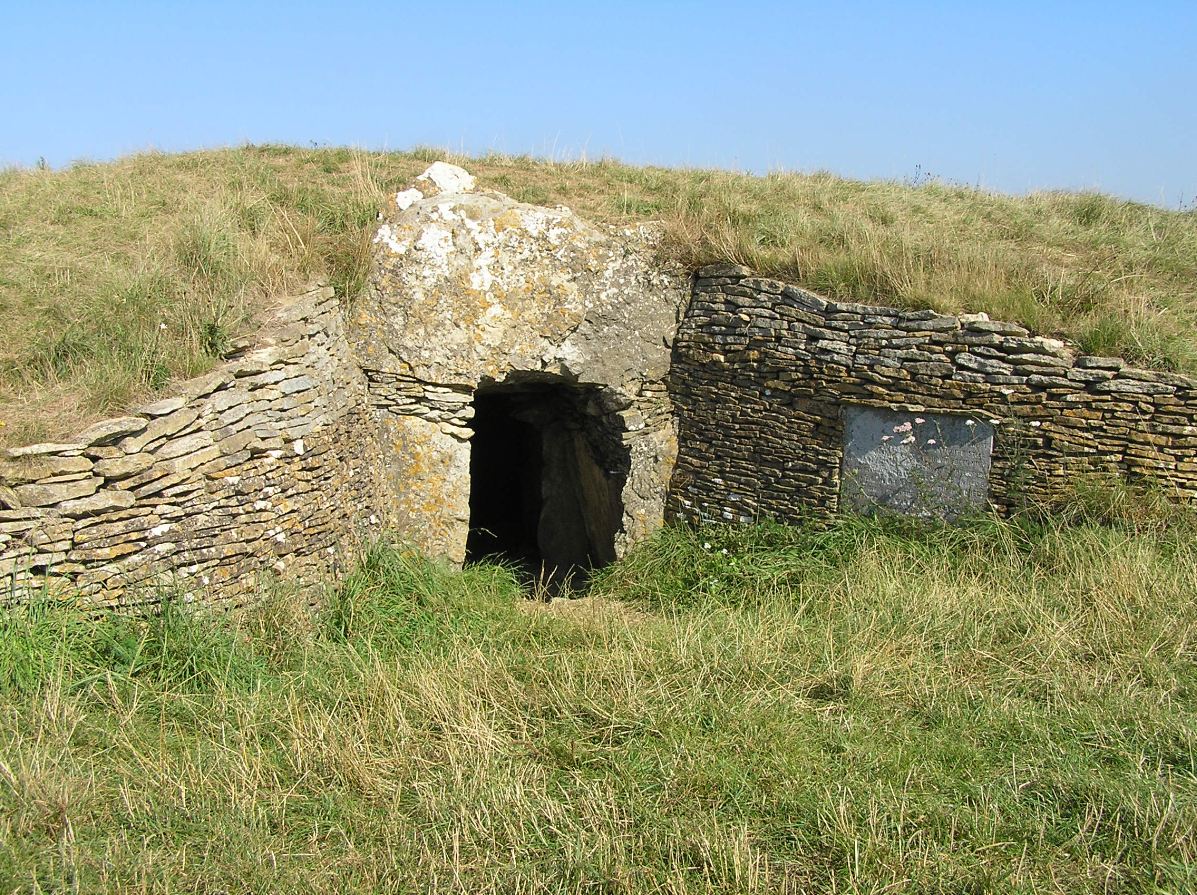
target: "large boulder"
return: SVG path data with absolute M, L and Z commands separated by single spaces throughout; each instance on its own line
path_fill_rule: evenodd
M 454 166 L 436 162 L 412 187 L 399 193 L 376 233 L 370 287 L 354 309 L 355 335 L 363 366 L 425 381 L 473 386 L 486 379 L 501 381 L 513 371 L 546 372 L 582 382 L 635 390 L 635 382 L 662 379 L 669 366 L 669 348 L 687 292 L 684 278 L 663 268 L 656 255 L 657 229 L 650 225 L 610 229 L 586 222 L 565 207 L 545 208 L 520 203 L 500 193 L 476 189 L 473 176 Z

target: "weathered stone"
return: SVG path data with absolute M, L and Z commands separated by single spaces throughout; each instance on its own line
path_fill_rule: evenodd
M 110 480 L 122 479 L 142 473 L 151 468 L 155 462 L 155 458 L 151 455 L 138 453 L 100 461 L 95 464 L 94 473 Z
M 127 509 L 132 507 L 136 501 L 135 495 L 128 491 L 113 489 L 106 489 L 89 496 L 64 502 L 58 508 L 64 516 L 75 517 L 100 514 L 113 510 Z
M 1126 363 L 1120 358 L 1091 356 L 1087 355 L 1076 358 L 1075 366 L 1088 369 L 1103 369 L 1120 370 Z
M 1006 356 L 1009 363 L 1020 366 L 1065 368 L 1070 365 L 1067 360 L 1055 355 L 1043 353 L 1020 353 Z
M 9 459 L 15 459 L 41 456 L 54 454 L 63 455 L 79 454 L 87 445 L 76 443 L 41 443 L 32 445 L 17 447 L 11 447 L 0 451 L 0 458 Z
M 895 324 L 897 328 L 907 331 L 916 331 L 937 332 L 957 330 L 961 327 L 958 318 L 935 315 L 933 314 L 924 318 L 912 318 L 908 315 L 897 320 Z
M 162 438 L 166 438 L 179 432 L 197 420 L 199 416 L 199 407 L 186 407 L 168 415 L 157 418 L 150 422 L 144 431 L 138 435 L 125 438 L 121 442 L 121 446 L 127 453 L 135 453 L 145 449 L 150 444 Z
M 1005 335 L 1027 336 L 1029 332 L 1026 328 L 1012 323 L 996 321 L 991 321 L 987 317 L 983 319 L 969 319 L 963 326 L 968 330 L 975 332 Z
M 160 459 L 172 459 L 212 445 L 213 441 L 212 435 L 206 431 L 200 431 L 193 434 L 169 440 L 156 449 L 153 453 Z
M 277 346 L 268 346 L 251 352 L 238 361 L 234 371 L 238 378 L 252 376 L 266 372 L 275 364 L 285 356 L 283 351 Z
M 153 402 L 137 408 L 137 413 L 147 416 L 154 417 L 166 416 L 175 412 L 186 406 L 188 399 L 184 396 L 177 396 Z
M 1013 366 L 1003 362 L 982 358 L 967 352 L 959 352 L 954 359 L 954 363 L 961 368 L 973 370 L 982 373 L 990 374 L 1009 375 L 1013 372 Z
M 62 456 L 50 454 L 17 457 L 13 459 L 0 458 L 0 484 L 17 485 L 35 482 L 53 477 L 90 472 L 93 461 L 83 456 Z
M 125 436 L 137 434 L 146 428 L 147 422 L 145 418 L 140 416 L 129 416 L 101 421 L 86 429 L 76 437 L 75 441 L 89 446 L 110 444 Z
M 1100 392 L 1110 392 L 1143 395 L 1165 395 L 1175 392 L 1175 387 L 1161 383 L 1143 381 L 1135 379 L 1116 378 L 1096 384 L 1094 390 Z
M 279 391 L 285 396 L 314 388 L 316 383 L 309 377 L 305 375 L 280 382 L 278 386 Z
M 216 391 L 235 379 L 232 369 L 218 369 L 208 374 L 182 383 L 179 387 L 180 394 L 189 399 L 202 398 Z
M 183 472 L 194 469 L 221 456 L 222 452 L 220 446 L 213 444 L 200 448 L 174 458 L 171 462 L 176 472 Z
M 62 502 L 94 494 L 102 483 L 102 479 L 94 477 L 75 481 L 57 484 L 31 484 L 19 486 L 15 489 L 18 499 L 24 507 L 43 507 L 56 505 Z
M 248 392 L 235 388 L 229 388 L 218 392 L 209 399 L 210 406 L 214 412 L 221 413 L 231 408 L 240 406 L 248 403 L 252 400 Z

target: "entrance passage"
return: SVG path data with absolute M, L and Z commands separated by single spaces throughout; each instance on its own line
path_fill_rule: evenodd
M 575 584 L 584 581 L 590 571 L 615 560 L 615 537 L 622 523 L 621 495 L 629 464 L 626 450 L 608 418 L 593 410 L 593 391 L 563 384 L 532 383 L 481 388 L 475 393 L 471 461 L 470 518 L 466 562 L 491 559 L 516 563 L 527 577 L 557 591 L 567 579 Z

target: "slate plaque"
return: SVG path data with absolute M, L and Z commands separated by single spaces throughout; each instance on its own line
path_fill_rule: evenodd
M 843 409 L 844 437 L 840 503 L 845 509 L 868 513 L 884 510 L 917 517 L 952 520 L 970 512 L 985 509 L 993 441 L 993 426 L 981 418 L 965 415 L 926 412 L 916 413 L 861 406 L 848 406 Z

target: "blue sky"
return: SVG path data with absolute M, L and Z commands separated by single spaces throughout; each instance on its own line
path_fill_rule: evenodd
M 825 169 L 851 177 L 911 178 L 918 172 L 1014 193 L 1039 188 L 1091 188 L 1170 206 L 1191 202 L 1197 190 L 1197 2 L 819 3 L 438 3 L 182 2 L 35 3 L 0 0 L 0 164 L 65 164 L 80 158 L 104 159 L 150 148 L 172 150 L 273 141 L 401 149 L 422 144 L 567 157 L 612 155 L 630 162 L 719 167 L 756 171 Z

